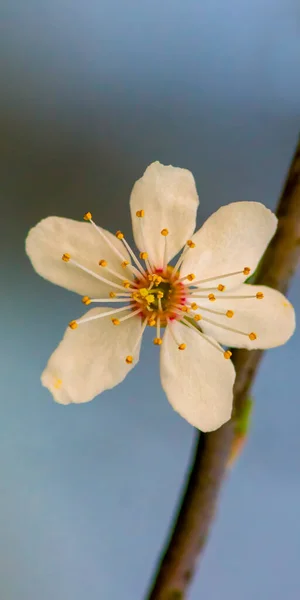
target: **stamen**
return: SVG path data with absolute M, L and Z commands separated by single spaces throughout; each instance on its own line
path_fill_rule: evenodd
M 160 338 L 160 317 L 158 314 L 157 318 L 156 329 L 156 337 L 159 338 Z
M 217 289 L 221 292 L 223 292 L 225 290 L 225 286 L 223 284 L 219 284 L 217 287 Z
M 132 355 L 128 355 L 125 360 L 128 364 L 132 364 L 133 360 L 133 357 L 137 347 L 142 337 L 144 332 L 147 325 L 147 318 L 143 321 L 141 330 L 136 340 L 132 350 Z
M 191 240 L 187 240 L 186 245 L 190 248 L 195 248 L 196 244 Z
M 183 281 L 187 279 L 187 280 L 192 281 L 196 278 L 195 274 L 191 273 L 186 276 L 182 277 L 178 280 L 179 282 Z
M 126 260 L 126 259 L 120 251 L 115 246 L 109 239 L 105 234 L 96 224 L 92 219 L 92 214 L 88 211 L 83 217 L 85 221 L 90 221 L 90 222 L 94 227 L 100 235 L 113 251 L 120 257 L 122 261 Z
M 192 307 L 195 306 L 198 308 L 207 312 L 221 316 L 225 316 L 226 317 L 231 318 L 234 316 L 234 312 L 231 310 L 227 310 L 226 312 L 222 311 L 214 310 L 201 305 L 198 306 L 196 303 L 196 306 L 193 302 L 193 306 L 192 304 L 191 307 L 193 310 L 197 310 L 196 309 Z
M 132 258 L 136 265 L 141 275 L 142 274 L 146 279 L 147 275 L 147 274 L 142 265 L 131 248 L 127 241 L 125 240 L 124 235 L 121 231 L 117 231 L 116 233 L 116 237 L 121 240 Z
M 120 317 L 120 322 L 122 322 L 128 319 L 133 317 L 138 314 L 141 313 L 141 308 L 139 307 L 138 309 L 121 318 Z
M 143 218 L 145 215 L 145 211 L 142 209 L 136 212 L 136 216 L 139 218 L 139 222 L 140 232 L 142 243 L 146 251 L 147 256 L 143 259 L 145 260 L 148 272 L 151 273 L 154 271 L 154 267 L 148 257 L 147 246 L 145 240 L 143 222 Z
M 217 327 L 230 331 L 249 337 L 250 340 L 255 340 L 257 337 L 257 335 L 253 332 L 250 333 L 246 332 L 233 328 L 227 326 L 216 322 L 206 317 L 203 317 L 203 320 Z
M 86 305 L 89 305 L 91 303 L 91 299 L 87 296 L 84 296 L 82 299 L 82 303 Z
M 85 267 L 76 261 L 70 258 L 68 262 L 69 262 L 74 265 L 78 268 L 89 274 L 93 277 L 103 282 L 104 283 L 108 284 L 108 285 L 117 289 L 123 290 L 123 288 L 119 285 L 111 281 L 104 278 Z
M 79 326 L 78 325 L 77 321 L 74 320 L 69 323 L 69 327 L 74 330 L 75 329 Z
M 107 261 L 102 259 L 102 260 L 99 261 L 99 266 L 100 266 L 106 269 L 106 271 L 107 271 L 118 279 L 122 281 L 124 281 L 124 277 L 118 273 L 114 270 L 109 267 Z M 137 287 L 137 284 L 133 281 L 131 281 L 130 284 L 131 286 L 136 287 Z M 127 287 L 129 287 L 128 285 Z
M 167 257 L 168 248 L 167 241 L 167 237 L 169 233 L 170 232 L 166 229 L 161 230 L 161 234 L 164 238 L 164 243 L 163 258 L 162 265 L 163 271 L 165 274 L 167 267 L 167 262 L 168 264 Z
M 83 303 L 87 305 L 87 304 L 94 303 L 121 303 L 123 302 L 128 303 L 128 309 L 130 306 L 129 301 L 132 299 L 129 297 L 125 297 L 127 298 L 97 298 L 93 299 L 89 298 L 89 302 L 83 302 L 83 298 L 82 301 Z
M 147 321 L 148 325 L 152 327 L 154 327 L 156 324 L 155 317 L 152 315 Z
M 196 245 L 192 240 L 188 240 L 179 257 L 176 264 L 175 265 L 171 276 L 171 280 L 173 280 L 175 278 L 178 271 L 189 249 L 194 248 Z
M 210 344 L 216 349 L 220 352 L 223 353 L 223 349 L 215 342 L 208 338 L 208 336 L 202 332 L 201 332 L 199 328 L 193 325 L 188 321 L 184 317 L 184 324 L 187 326 L 202 337 Z
M 232 357 L 232 352 L 229 350 L 224 351 L 224 355 L 223 353 L 225 359 L 230 359 L 231 355 Z
M 114 308 L 99 314 L 90 316 L 88 317 L 84 317 L 80 319 L 76 322 L 77 324 L 78 325 L 94 320 L 106 317 L 107 316 L 114 315 L 120 312 L 127 310 L 129 310 L 129 307 L 125 306 L 124 306 L 114 309 Z M 118 318 L 114 320 L 118 321 Z
M 70 258 L 71 258 L 70 254 L 66 253 L 65 252 L 62 256 L 62 260 L 65 262 L 69 262 Z
M 154 337 L 153 343 L 156 345 L 161 345 L 162 343 L 162 338 L 158 337 L 156 337 L 155 339 Z
M 216 296 L 213 294 L 209 294 L 209 296 L 202 295 L 198 295 L 196 291 L 196 293 L 192 292 L 190 292 L 190 296 L 197 299 L 200 298 L 207 298 L 207 296 L 209 300 L 215 300 L 226 299 L 224 300 L 231 299 L 255 299 L 253 298 L 259 299 L 259 300 L 264 298 L 264 296 L 262 292 L 258 292 L 254 295 L 235 295 L 237 296 L 229 295 Z
M 194 282 L 194 285 L 196 285 L 204 283 L 218 279 L 222 279 L 236 275 L 243 274 L 248 276 L 251 270 L 249 267 L 244 267 L 244 269 L 239 271 L 228 273 L 212 277 L 207 278 Z
M 157 295 L 158 303 L 158 308 L 160 313 L 164 312 L 163 311 L 162 306 L 161 296 L 159 295 Z
M 173 330 L 173 326 L 171 320 L 169 319 L 168 318 L 167 322 L 169 329 L 170 333 L 178 348 L 178 349 L 183 350 L 186 348 L 186 344 L 178 341 Z

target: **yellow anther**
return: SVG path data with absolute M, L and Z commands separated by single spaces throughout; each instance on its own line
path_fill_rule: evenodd
M 158 299 L 162 299 L 164 296 L 164 294 L 160 289 L 157 293 L 157 297 Z
M 243 274 L 245 275 L 249 275 L 251 270 L 249 267 L 245 267 L 243 270 Z
M 140 296 L 144 298 L 146 298 L 147 297 L 149 292 L 148 291 L 146 288 L 141 288 L 139 291 Z
M 140 254 L 140 258 L 144 260 L 146 260 L 148 257 L 148 253 L 146 252 L 141 252 Z
M 102 267 L 106 267 L 107 265 L 107 261 L 103 259 L 99 261 L 99 265 Z
M 252 331 L 249 335 L 249 339 L 253 341 L 253 340 L 257 339 L 257 335 L 253 332 Z
M 126 260 L 122 262 L 121 265 L 124 269 L 125 268 L 129 265 L 129 261 Z
M 62 259 L 64 262 L 68 262 L 69 261 L 71 257 L 70 254 L 66 253 L 65 252 L 62 256 Z
M 91 299 L 87 296 L 84 296 L 82 299 L 82 303 L 86 305 L 89 305 L 91 303 Z
M 92 215 L 91 212 L 88 212 L 84 214 L 83 219 L 87 221 L 90 221 L 92 219 Z
M 188 308 L 186 305 L 182 305 L 184 306 L 181 306 L 181 310 L 184 312 L 190 312 L 189 306 Z
M 156 325 L 156 323 L 155 319 L 150 317 L 148 321 L 148 325 L 152 327 Z
M 132 364 L 133 362 L 133 357 L 130 355 L 128 355 L 125 360 L 127 364 Z
M 192 303 L 191 306 L 192 309 L 195 310 L 199 307 L 198 306 L 196 303 Z
M 147 303 L 149 304 L 154 302 L 155 300 L 155 296 L 152 294 L 148 294 L 148 296 L 146 298 Z
M 115 235 L 116 235 L 117 238 L 121 240 L 122 239 L 124 238 L 124 234 L 119 230 L 118 230 Z
M 130 288 L 130 282 L 128 280 L 124 280 L 126 281 L 123 281 L 123 286 L 126 288 Z
M 232 352 L 229 350 L 225 350 L 227 351 L 224 351 L 223 355 L 225 359 L 230 359 L 232 355 Z
M 148 274 L 147 277 L 150 282 L 154 281 L 153 280 L 153 275 L 152 274 Z
M 187 246 L 190 246 L 188 247 L 193 248 L 197 245 L 191 240 L 189 240 L 186 242 Z
M 163 236 L 167 236 L 169 233 L 168 229 L 165 228 L 161 230 L 161 235 Z
M 221 292 L 223 292 L 225 290 L 225 286 L 223 284 L 219 284 L 217 287 L 217 289 Z
M 116 326 L 120 324 L 120 323 L 119 319 L 115 318 L 112 318 L 111 320 L 113 324 L 114 325 Z
M 111 298 L 115 298 L 116 297 L 116 293 L 112 291 L 109 293 L 109 295 Z
M 264 294 L 261 292 L 257 292 L 256 294 L 256 298 L 258 299 L 262 299 L 264 298 Z
M 191 281 L 195 279 L 196 278 L 195 274 L 192 273 L 188 275 L 187 278 L 190 282 Z
M 215 301 L 216 299 L 215 295 L 212 293 L 211 293 L 208 295 L 208 299 L 211 301 Z
M 179 350 L 184 350 L 186 349 L 186 345 L 185 343 L 181 343 L 178 347 Z
M 140 209 L 142 210 L 138 210 L 136 213 L 136 216 L 140 218 L 144 217 L 144 213 L 145 214 L 143 209 Z
M 153 343 L 156 345 L 161 345 L 162 343 L 162 338 L 154 338 Z
M 58 378 L 57 378 L 54 383 L 54 388 L 56 389 L 60 389 L 62 385 L 62 380 Z
M 202 318 L 203 317 L 199 314 L 195 314 L 197 315 L 194 315 L 194 320 L 197 321 L 201 320 Z
M 78 327 L 78 323 L 74 320 L 69 323 L 69 327 L 74 330 L 75 329 Z
M 162 279 L 162 277 L 160 275 L 154 274 L 152 278 L 152 280 L 155 284 L 157 286 L 161 283 Z
M 234 312 L 232 310 L 228 310 L 226 313 L 226 315 L 228 318 L 232 318 L 234 316 Z

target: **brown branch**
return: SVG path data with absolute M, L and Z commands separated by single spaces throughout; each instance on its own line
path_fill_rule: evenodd
M 177 512 L 172 533 L 159 563 L 152 588 L 147 596 L 148 600 L 183 600 L 196 567 L 197 559 L 205 547 L 212 522 L 221 485 L 224 476 L 233 438 L 235 418 L 239 417 L 243 409 L 263 355 L 262 351 L 233 350 L 233 359 L 237 373 L 234 391 L 234 418 L 218 430 L 207 434 L 198 434 L 194 454 L 182 500 Z M 255 277 L 255 283 L 265 284 L 285 293 L 296 270 L 300 254 L 300 140 L 299 140 L 276 212 L 279 219 L 278 229 L 262 260 Z

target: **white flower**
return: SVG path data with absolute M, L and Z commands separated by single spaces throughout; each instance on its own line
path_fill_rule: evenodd
M 138 259 L 119 230 L 115 236 L 95 224 L 90 213 L 85 214 L 86 224 L 59 217 L 46 218 L 30 231 L 26 243 L 26 250 L 37 272 L 54 283 L 83 295 L 82 303 L 101 305 L 90 310 L 81 318 L 71 321 L 62 341 L 52 355 L 42 375 L 42 382 L 52 393 L 56 401 L 64 404 L 90 401 L 98 394 L 120 383 L 138 362 L 142 336 L 146 326 L 153 326 L 155 344 L 161 346 L 160 359 L 162 386 L 173 408 L 194 426 L 204 431 L 215 430 L 231 417 L 235 373 L 229 350 L 224 350 L 220 345 L 248 348 L 269 348 L 285 343 L 294 332 L 295 320 L 293 307 L 281 293 L 266 287 L 249 285 L 244 282 L 254 271 L 276 229 L 278 219 L 259 202 L 238 202 L 219 208 L 194 235 L 198 198 L 193 176 L 190 171 L 154 162 L 133 187 L 130 202 L 134 238 L 140 253 Z M 182 254 L 174 267 L 168 266 L 170 260 L 183 248 Z

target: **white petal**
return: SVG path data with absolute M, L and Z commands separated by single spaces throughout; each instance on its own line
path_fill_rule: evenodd
M 168 261 L 179 252 L 186 242 L 192 235 L 195 228 L 197 207 L 199 203 L 194 179 L 192 173 L 188 170 L 171 166 L 165 166 L 156 161 L 148 167 L 142 177 L 135 184 L 131 193 L 130 204 L 134 238 L 137 246 L 141 251 L 147 251 L 152 262 L 158 268 L 163 267 L 163 262 L 165 239 L 160 232 L 166 228 L 169 232 L 167 239 L 167 257 Z M 144 218 L 138 218 L 135 213 L 140 210 L 144 210 L 145 214 Z M 143 227 L 143 235 L 140 231 Z
M 235 372 L 232 362 L 224 358 L 223 354 L 197 333 L 177 321 L 173 326 L 175 335 L 180 343 L 184 342 L 187 346 L 185 350 L 179 350 L 172 336 L 168 326 L 165 333 L 161 350 L 161 379 L 163 388 L 172 407 L 191 424 L 203 431 L 211 431 L 217 429 L 231 417 Z
M 203 331 L 216 339 L 220 343 L 228 346 L 252 349 L 258 348 L 263 349 L 279 346 L 287 342 L 295 330 L 295 315 L 293 307 L 287 299 L 279 292 L 265 286 L 258 286 L 243 284 L 238 289 L 228 293 L 228 295 L 254 295 L 258 292 L 265 294 L 263 299 L 252 298 L 248 299 L 226 299 L 226 293 L 222 294 L 222 299 L 213 302 L 205 301 L 205 305 L 214 310 L 233 310 L 235 315 L 231 318 L 210 314 L 200 309 L 196 312 L 201 313 L 203 317 L 208 317 L 217 323 L 249 333 L 257 334 L 257 339 L 251 341 L 248 336 L 232 332 L 205 322 L 201 320 L 200 324 Z
M 99 260 L 104 259 L 108 262 L 108 266 L 122 275 L 127 279 L 133 279 L 128 269 L 126 269 L 126 274 L 121 266 L 121 259 L 114 252 L 90 223 L 79 222 L 69 219 L 57 217 L 47 217 L 30 230 L 26 242 L 26 251 L 36 271 L 43 277 L 58 285 L 83 295 L 87 295 L 92 297 L 107 296 L 112 289 L 109 285 L 98 280 L 69 263 L 62 260 L 62 255 L 67 252 L 72 258 L 87 268 L 111 281 L 122 284 L 117 278 L 106 272 L 106 269 L 99 266 Z M 121 251 L 125 259 L 129 261 L 129 256 L 122 243 L 116 237 L 106 230 L 100 228 L 116 248 Z
M 252 275 L 259 261 L 275 232 L 277 225 L 277 217 L 262 204 L 254 202 L 236 202 L 222 207 L 213 214 L 195 234 L 192 238 L 197 247 L 189 250 L 181 268 L 181 274 L 184 276 L 190 273 L 195 273 L 197 281 L 216 276 L 215 282 L 209 282 L 212 286 L 223 282 L 227 289 L 237 287 L 249 277 L 249 275 L 236 275 L 222 280 L 222 275 L 233 272 L 242 271 L 245 267 L 249 267 Z
M 127 355 L 131 355 L 134 344 L 141 331 L 141 320 L 137 317 L 133 317 L 116 326 L 112 324 L 110 316 L 80 324 L 76 330 L 67 329 L 61 342 L 50 358 L 41 378 L 42 384 L 49 389 L 56 401 L 63 404 L 88 402 L 102 392 L 115 386 L 120 383 L 137 363 L 139 358 L 140 343 L 134 354 L 134 360 L 132 364 L 127 364 L 125 360 Z M 107 308 L 93 308 L 85 316 L 90 316 L 106 312 Z

